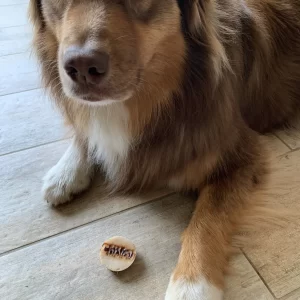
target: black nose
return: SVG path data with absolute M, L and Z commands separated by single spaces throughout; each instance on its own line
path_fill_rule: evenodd
M 80 83 L 99 84 L 100 82 L 108 72 L 109 62 L 109 56 L 104 52 L 99 52 L 95 51 L 85 50 L 78 48 L 71 47 L 65 52 L 64 59 L 64 68 L 66 72 L 73 81 Z

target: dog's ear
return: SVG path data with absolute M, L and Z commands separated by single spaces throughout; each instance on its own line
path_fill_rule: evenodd
M 182 13 L 183 23 L 187 31 L 194 36 L 197 36 L 200 32 L 203 27 L 203 22 L 205 22 L 204 14 L 207 7 L 212 0 L 179 0 L 179 6 L 181 10 Z
M 182 15 L 182 20 L 184 29 L 194 41 L 203 45 L 202 38 L 205 37 L 206 39 L 205 43 L 211 54 L 212 61 L 216 74 L 216 78 L 219 78 L 225 66 L 229 71 L 231 68 L 224 45 L 222 41 L 221 34 L 228 36 L 235 32 L 230 26 L 226 27 L 226 24 L 221 27 L 217 27 L 218 22 L 217 17 L 217 11 L 216 0 L 178 0 Z
M 42 28 L 44 23 L 43 22 L 42 7 L 41 0 L 30 0 L 28 12 L 29 18 L 32 23 L 34 27 L 37 31 L 41 29 Z

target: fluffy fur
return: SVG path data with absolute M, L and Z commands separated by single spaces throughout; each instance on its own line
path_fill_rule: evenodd
M 171 286 L 166 299 L 191 299 L 212 300 L 221 300 L 225 273 L 231 251 L 231 239 L 246 215 L 256 204 L 255 194 L 264 186 L 268 172 L 266 160 L 267 154 L 259 135 L 285 123 L 298 115 L 300 99 L 300 2 L 296 0 L 190 0 L 182 1 L 168 0 L 123 0 L 119 1 L 101 0 L 69 1 L 55 0 L 30 0 L 30 14 L 35 30 L 34 46 L 42 67 L 44 83 L 74 131 L 74 141 L 67 153 L 45 178 L 44 189 L 45 198 L 55 205 L 70 200 L 70 196 L 88 186 L 93 166 L 100 165 L 114 190 L 128 191 L 156 186 L 171 186 L 180 191 L 195 191 L 200 194 L 191 222 L 183 235 L 181 254 L 172 278 Z M 67 75 L 63 67 L 64 51 L 74 45 L 105 51 L 110 57 L 110 69 L 101 86 L 85 86 L 80 89 Z M 82 95 L 83 91 L 89 95 L 90 102 Z
M 206 300 L 221 300 L 223 296 L 222 291 L 212 285 L 205 279 L 199 279 L 195 282 L 191 282 L 184 280 L 180 280 L 175 281 L 171 278 L 167 291 L 166 295 L 165 300 L 178 300 L 176 299 L 185 300 L 199 300 L 197 299 Z

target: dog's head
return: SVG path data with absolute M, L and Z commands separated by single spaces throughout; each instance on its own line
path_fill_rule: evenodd
M 31 0 L 30 7 L 30 15 L 35 27 L 35 46 L 43 68 L 43 74 L 47 85 L 70 98 L 106 104 L 110 102 L 126 100 L 133 96 L 140 87 L 146 84 L 152 84 L 167 80 L 166 77 L 175 78 L 181 71 L 178 66 L 184 61 L 186 50 L 181 25 L 181 11 L 186 5 L 179 5 L 183 1 L 173 0 L 36 0 Z

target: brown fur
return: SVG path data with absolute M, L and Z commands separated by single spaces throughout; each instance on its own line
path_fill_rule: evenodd
M 75 90 L 60 71 L 61 55 L 64 48 L 73 43 L 84 43 L 88 37 L 95 43 L 108 51 L 113 61 L 111 68 L 114 75 L 107 82 L 108 92 L 117 97 L 130 90 L 133 94 L 125 103 L 130 115 L 128 129 L 134 141 L 126 158 L 120 165 L 116 176 L 110 179 L 114 189 L 127 191 L 155 186 L 171 186 L 180 191 L 194 190 L 200 193 L 194 216 L 183 236 L 183 244 L 179 262 L 174 274 L 174 280 L 183 277 L 194 282 L 201 274 L 221 289 L 230 251 L 231 238 L 243 216 L 255 203 L 254 194 L 265 183 L 267 171 L 266 153 L 257 132 L 266 132 L 277 126 L 285 125 L 287 121 L 295 117 L 300 105 L 300 2 L 296 0 L 191 0 L 181 1 L 181 15 L 175 0 L 73 1 L 52 0 L 46 1 L 30 0 L 30 15 L 35 27 L 34 46 L 42 66 L 44 82 L 80 141 L 78 148 L 86 144 L 85 128 L 93 110 L 102 109 L 73 99 L 64 92 Z

